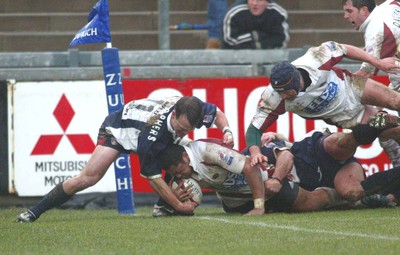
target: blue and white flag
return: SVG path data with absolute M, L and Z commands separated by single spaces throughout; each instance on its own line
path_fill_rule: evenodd
M 84 44 L 111 42 L 111 38 L 109 20 L 109 9 L 107 0 L 99 0 L 88 15 L 88 24 L 79 31 L 71 42 L 69 47 L 73 47 L 77 45 Z

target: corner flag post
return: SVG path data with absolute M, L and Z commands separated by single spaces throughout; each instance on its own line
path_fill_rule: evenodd
M 104 77 L 106 89 L 107 100 L 109 113 L 113 112 L 122 108 L 124 104 L 122 84 L 122 79 L 120 70 L 120 66 L 118 49 L 110 47 L 102 49 L 102 57 Z M 114 163 L 118 203 L 118 213 L 127 214 L 135 213 L 132 184 L 130 165 L 129 154 L 122 153 Z
M 97 43 L 107 42 L 107 46 L 102 51 L 102 58 L 104 78 L 106 91 L 108 110 L 109 113 L 119 110 L 124 106 L 124 101 L 122 83 L 122 78 L 120 70 L 120 65 L 118 49 L 116 48 L 112 48 L 109 21 L 109 11 L 107 0 L 99 0 L 88 15 L 88 24 L 79 31 L 71 42 L 69 48 L 80 44 Z M 122 153 L 114 163 L 116 184 L 118 203 L 118 212 L 122 214 L 134 214 L 135 212 L 130 164 L 129 155 Z

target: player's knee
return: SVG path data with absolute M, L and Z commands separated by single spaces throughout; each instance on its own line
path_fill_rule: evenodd
M 328 137 L 324 140 L 324 147 L 327 153 L 335 159 L 338 160 L 345 160 L 353 156 L 356 150 L 359 145 L 352 135 L 351 134 L 335 133 Z

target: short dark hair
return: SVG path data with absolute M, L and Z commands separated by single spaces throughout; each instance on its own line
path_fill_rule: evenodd
M 161 165 L 161 167 L 165 170 L 169 169 L 172 166 L 177 165 L 184 162 L 183 157 L 183 152 L 185 152 L 185 150 L 183 146 L 175 144 L 170 144 L 160 153 L 159 157 L 159 161 Z
M 202 118 L 202 106 L 201 101 L 197 97 L 189 96 L 184 96 L 178 100 L 175 106 L 176 117 L 179 118 L 184 115 L 186 116 L 189 122 L 192 126 L 197 127 Z
M 359 10 L 364 6 L 366 6 L 367 7 L 369 12 L 372 12 L 373 10 L 376 6 L 375 0 L 351 0 L 353 6 L 357 8 Z M 349 0 L 342 0 L 342 5 L 343 5 Z

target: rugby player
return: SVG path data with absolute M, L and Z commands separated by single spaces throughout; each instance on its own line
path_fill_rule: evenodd
M 133 153 L 138 154 L 140 162 L 140 174 L 147 179 L 152 188 L 176 210 L 183 213 L 191 213 L 195 208 L 196 204 L 192 202 L 181 203 L 171 189 L 162 178 L 162 171 L 158 158 L 159 153 L 169 144 L 176 143 L 185 143 L 189 139 L 184 137 L 191 131 L 202 126 L 211 127 L 214 123 L 224 133 L 223 140 L 226 145 L 233 146 L 234 141 L 225 114 L 212 104 L 206 103 L 195 97 L 167 97 L 165 98 L 150 98 L 130 101 L 120 110 L 110 114 L 105 120 L 100 128 L 96 147 L 90 159 L 80 174 L 57 185 L 38 203 L 25 212 L 17 216 L 17 222 L 33 222 L 48 210 L 61 205 L 67 201 L 76 193 L 96 184 L 104 175 L 112 163 L 118 158 L 120 153 Z

